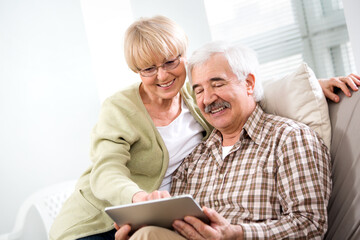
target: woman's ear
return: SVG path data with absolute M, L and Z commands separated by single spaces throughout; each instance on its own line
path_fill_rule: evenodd
M 248 75 L 245 81 L 246 81 L 246 83 L 247 91 L 248 95 L 253 95 L 255 84 L 255 77 L 254 75 L 250 73 L 249 75 L 248 73 Z

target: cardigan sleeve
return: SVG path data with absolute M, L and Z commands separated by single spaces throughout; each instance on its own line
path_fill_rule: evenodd
M 91 158 L 93 165 L 90 175 L 90 186 L 94 194 L 97 198 L 107 200 L 113 205 L 131 203 L 133 195 L 137 192 L 142 190 L 131 178 L 131 173 L 127 165 L 131 158 L 130 153 L 130 148 L 138 139 L 136 132 L 131 130 L 132 126 L 129 124 L 129 120 L 123 112 L 110 100 L 106 100 L 102 106 L 98 122 L 92 131 L 91 140 Z
M 165 144 L 145 108 L 138 91 L 138 84 L 128 89 L 118 92 L 104 102 L 101 109 L 98 122 L 92 132 L 91 149 L 91 159 L 93 163 L 90 174 L 90 188 L 96 198 L 108 201 L 110 204 L 115 205 L 131 203 L 132 197 L 136 192 L 141 191 L 151 192 L 159 188 L 168 166 L 169 156 Z

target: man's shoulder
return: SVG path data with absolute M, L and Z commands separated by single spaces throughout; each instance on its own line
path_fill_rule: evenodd
M 269 138 L 277 137 L 283 134 L 289 134 L 290 132 L 307 131 L 312 131 L 308 126 L 302 123 L 292 119 L 287 118 L 282 116 L 270 114 L 265 112 L 260 105 L 257 105 L 244 127 L 248 131 L 250 135 L 259 140 L 263 139 L 264 137 Z
M 267 113 L 264 113 L 265 120 L 265 124 L 271 124 L 275 125 L 279 127 L 288 127 L 296 129 L 301 128 L 309 128 L 309 126 L 303 123 L 289 118 L 271 114 Z
M 268 114 L 269 113 L 264 113 L 264 129 L 269 129 L 267 130 L 287 135 L 292 134 L 302 134 L 307 133 L 312 135 L 317 136 L 316 132 L 307 125 L 301 122 L 288 118 L 276 115 Z
M 268 114 L 263 115 L 265 118 L 262 139 L 273 139 L 272 144 L 276 144 L 281 150 L 283 146 L 287 146 L 288 151 L 294 151 L 295 148 L 308 148 L 315 149 L 318 153 L 322 152 L 324 153 L 328 151 L 328 149 L 325 144 L 323 140 L 316 131 L 311 128 L 305 124 L 291 119 L 279 116 Z

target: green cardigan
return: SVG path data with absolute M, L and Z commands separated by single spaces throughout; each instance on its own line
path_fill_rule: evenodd
M 70 240 L 105 232 L 113 229 L 113 222 L 104 211 L 104 207 L 131 203 L 133 195 L 139 191 L 151 192 L 159 188 L 169 163 L 169 155 L 164 142 L 144 106 L 139 93 L 139 82 L 128 88 L 118 92 L 103 102 L 98 122 L 92 131 L 91 148 L 91 158 L 92 164 L 79 179 L 74 192 L 64 204 L 59 214 L 56 218 L 50 230 L 50 239 Z M 194 117 L 204 128 L 204 140 L 210 133 L 212 127 L 203 119 L 199 110 L 195 103 L 190 84 L 186 83 L 180 92 L 182 97 Z

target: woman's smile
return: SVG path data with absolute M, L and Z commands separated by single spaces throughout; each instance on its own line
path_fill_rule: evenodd
M 168 87 L 172 86 L 176 79 L 173 79 L 172 81 L 162 84 L 158 84 L 156 85 L 162 88 L 170 88 Z

